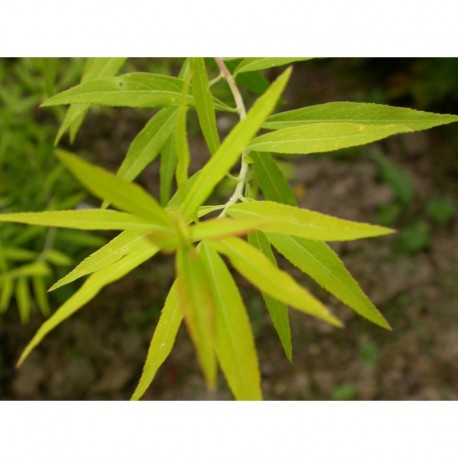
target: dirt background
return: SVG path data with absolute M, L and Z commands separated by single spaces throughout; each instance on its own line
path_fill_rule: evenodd
M 428 215 L 425 208 L 433 197 L 458 206 L 458 137 L 456 124 L 421 133 L 398 136 L 346 153 L 292 158 L 287 169 L 301 206 L 337 216 L 362 221 L 379 222 L 381 209 L 392 206 L 398 201 L 395 189 L 381 177 L 379 167 L 368 152 L 380 151 L 409 176 L 413 184 L 413 200 L 401 206 L 394 226 L 400 231 L 394 236 L 333 245 L 363 289 L 386 316 L 394 330 L 390 332 L 379 329 L 357 316 L 292 269 L 292 274 L 328 304 L 346 324 L 345 330 L 337 330 L 291 310 L 293 364 L 289 363 L 284 356 L 259 294 L 242 279 L 238 279 L 252 321 L 259 357 L 264 395 L 268 400 L 447 400 L 458 399 L 458 260 L 456 211 L 440 222 Z M 99 296 L 48 336 L 18 371 L 14 367 L 20 353 L 43 319 L 36 313 L 28 326 L 19 326 L 14 306 L 0 325 L 0 399 L 47 400 L 129 399 L 138 380 L 149 343 L 167 291 L 173 279 L 173 262 L 168 256 L 158 256 L 120 281 L 105 288 Z M 430 59 L 325 59 L 296 65 L 292 80 L 284 97 L 287 109 L 336 100 L 372 101 L 458 114 L 458 74 L 454 61 L 446 64 L 453 77 L 441 85 L 430 77 L 431 67 L 440 68 Z M 150 116 L 151 112 L 120 109 L 92 111 L 83 125 L 78 140 L 72 148 L 112 170 L 116 169 L 133 138 Z M 187 332 L 182 328 L 171 355 L 159 372 L 144 399 L 177 400 L 232 399 L 221 374 L 216 392 L 206 391 Z M 152 166 L 141 176 L 142 185 L 157 193 L 157 168 Z M 196 139 L 191 146 L 197 167 L 206 158 L 202 140 Z M 227 129 L 232 120 L 219 117 L 220 126 Z

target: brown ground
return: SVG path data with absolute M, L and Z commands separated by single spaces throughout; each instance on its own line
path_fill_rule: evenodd
M 301 400 L 314 399 L 418 399 L 458 399 L 458 288 L 456 280 L 458 275 L 457 222 L 455 217 L 445 225 L 429 221 L 431 229 L 430 241 L 421 249 L 410 253 L 403 249 L 397 236 L 334 245 L 350 271 L 392 324 L 394 332 L 381 330 L 358 317 L 295 271 L 295 276 L 328 303 L 346 323 L 346 330 L 336 330 L 313 319 L 292 311 L 293 365 L 286 360 L 258 294 L 241 279 L 239 283 L 251 317 L 259 354 L 265 398 Z M 117 283 L 109 286 L 91 303 L 49 335 L 17 372 L 13 367 L 21 350 L 31 337 L 41 321 L 37 314 L 29 326 L 21 326 L 11 317 L 0 331 L 1 399 L 128 399 L 138 379 L 149 342 L 167 289 L 173 278 L 173 265 L 170 257 L 160 256 Z M 395 201 L 393 190 L 379 179 L 377 168 L 363 148 L 351 156 L 293 158 L 292 180 L 301 205 L 333 215 L 361 221 L 377 222 L 377 208 Z M 438 195 L 458 205 L 456 190 L 456 171 L 443 170 L 441 164 L 455 153 L 446 128 L 437 128 L 427 134 L 421 133 L 392 138 L 379 144 L 385 154 L 407 171 L 415 184 L 415 200 L 401 211 L 400 229 L 416 221 L 428 221 L 423 208 L 431 197 Z M 181 330 L 172 355 L 157 376 L 153 388 L 148 391 L 145 399 L 232 399 L 221 376 L 217 393 L 207 393 L 186 331 Z M 95 114 L 85 123 L 77 147 L 79 151 L 89 151 L 107 166 L 114 168 L 148 115 L 123 110 L 107 115 Z M 305 64 L 296 71 L 291 92 L 285 96 L 292 107 L 329 100 L 351 100 L 357 89 L 349 87 L 348 79 L 332 79 L 333 66 L 322 64 L 309 71 Z M 143 183 L 154 192 L 156 172 L 153 167 L 143 178 Z M 200 143 L 192 144 L 193 151 L 198 151 Z

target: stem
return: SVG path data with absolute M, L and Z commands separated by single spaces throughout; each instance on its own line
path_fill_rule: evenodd
M 214 58 L 221 72 L 221 74 L 228 84 L 235 101 L 240 120 L 243 120 L 246 116 L 246 109 L 241 94 L 232 75 L 227 68 L 224 62 L 221 58 Z M 224 217 L 226 212 L 229 207 L 237 202 L 243 196 L 243 192 L 246 184 L 249 167 L 248 163 L 245 162 L 245 149 L 242 153 L 242 159 L 240 171 L 238 177 L 236 178 L 238 182 L 234 192 L 225 205 L 218 218 Z

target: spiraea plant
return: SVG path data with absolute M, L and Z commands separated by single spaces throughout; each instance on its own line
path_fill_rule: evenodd
M 380 140 L 392 135 L 422 130 L 457 121 L 458 117 L 374 104 L 334 102 L 273 114 L 293 69 L 289 67 L 269 84 L 262 71 L 288 65 L 303 59 L 292 58 L 184 59 L 178 77 L 139 71 L 115 76 L 124 61 L 117 59 L 89 59 L 80 84 L 49 98 L 41 106 L 70 105 L 57 139 L 67 131 L 74 138 L 88 110 L 94 105 L 159 109 L 132 142 L 115 175 L 62 149 L 55 152 L 63 165 L 93 194 L 102 200 L 101 208 L 93 209 L 1 214 L 0 221 L 61 228 L 120 231 L 118 235 L 87 258 L 51 287 L 51 291 L 84 276 L 86 281 L 39 329 L 22 354 L 19 365 L 49 332 L 89 302 L 105 286 L 119 279 L 161 251 L 174 256 L 176 278 L 171 287 L 154 332 L 140 379 L 131 399 L 140 399 L 151 384 L 159 368 L 170 354 L 179 328 L 184 322 L 194 347 L 201 370 L 209 388 L 214 387 L 220 366 L 235 399 L 262 399 L 260 373 L 254 340 L 247 312 L 229 266 L 238 272 L 260 291 L 287 358 L 291 360 L 292 350 L 288 306 L 336 327 L 343 327 L 341 320 L 289 274 L 276 266 L 277 253 L 362 317 L 387 330 L 391 327 L 326 242 L 351 240 L 392 234 L 392 229 L 364 223 L 345 220 L 298 207 L 295 197 L 274 155 L 325 153 Z M 188 143 L 187 117 L 190 110 L 195 110 L 209 153 L 208 162 L 190 177 L 189 170 L 193 157 Z M 155 159 L 160 159 L 160 197 L 156 199 L 133 181 Z M 221 139 L 216 120 L 216 111 L 230 112 L 238 121 L 225 138 Z M 215 187 L 223 181 L 234 184 L 224 201 L 209 205 Z M 239 89 L 242 84 L 259 95 L 251 107 L 247 108 Z M 217 85 L 227 84 L 232 98 L 218 100 L 212 93 Z

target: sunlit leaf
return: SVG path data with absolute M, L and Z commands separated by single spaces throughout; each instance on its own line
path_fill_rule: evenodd
M 292 361 L 292 350 L 291 335 L 288 310 L 287 306 L 283 303 L 265 293 L 262 292 L 262 296 L 268 311 L 285 353 L 289 361 Z M 267 237 L 261 232 L 257 231 L 248 235 L 248 242 L 255 247 L 268 258 L 276 268 L 277 264 Z
M 285 235 L 269 234 L 268 238 L 274 246 L 276 250 L 280 253 L 290 262 L 312 278 L 325 289 L 335 296 L 355 311 L 370 321 L 386 329 L 391 329 L 386 320 L 361 289 L 334 251 L 322 242 L 297 238 Z
M 208 77 L 205 67 L 205 62 L 203 58 L 190 58 L 190 64 L 193 71 L 192 78 L 192 88 L 197 112 L 200 125 L 209 150 L 212 155 L 216 152 L 220 144 L 219 134 L 217 129 L 216 118 L 212 94 L 210 90 Z
M 141 218 L 160 224 L 166 227 L 171 227 L 172 223 L 170 217 L 160 205 L 156 202 L 154 198 L 139 186 L 137 184 L 128 182 L 108 172 L 102 168 L 91 164 L 70 153 L 61 151 L 56 153 L 59 158 L 78 180 L 94 194 L 103 199 L 112 203 L 112 205 L 122 210 L 135 214 Z
M 117 173 L 118 176 L 128 181 L 134 180 L 157 156 L 174 129 L 176 124 L 178 109 L 174 108 L 165 108 L 161 110 L 151 118 L 145 126 L 135 138 L 131 144 L 121 165 Z
M 227 267 L 217 253 L 206 244 L 201 243 L 201 252 L 215 304 L 216 348 L 217 356 L 230 388 L 237 400 L 262 400 L 262 395 L 260 383 L 260 375 L 254 341 L 248 317 L 238 289 Z
M 269 201 L 249 201 L 236 204 L 228 208 L 227 214 L 237 219 L 250 218 L 270 218 L 278 223 L 266 227 L 263 231 L 267 233 L 275 233 L 293 235 L 314 240 L 329 241 L 336 241 L 353 240 L 361 238 L 374 237 L 394 233 L 392 229 L 365 223 L 359 223 L 338 218 L 301 208 Z
M 315 123 L 280 129 L 257 137 L 248 144 L 247 148 L 254 151 L 267 152 L 273 152 L 287 154 L 304 154 L 330 152 L 344 148 L 362 145 L 374 142 L 395 134 L 404 133 L 413 131 L 410 127 L 403 125 L 385 125 L 346 123 Z
M 165 207 L 170 199 L 177 161 L 175 149 L 175 144 L 173 136 L 170 136 L 161 151 L 160 174 L 160 203 L 162 207 Z
M 333 325 L 340 327 L 344 325 L 317 299 L 310 294 L 306 289 L 301 286 L 287 273 L 278 269 L 259 251 L 243 240 L 236 238 L 228 238 L 222 241 L 208 241 L 207 243 L 219 252 L 227 256 L 234 267 L 237 270 L 255 286 L 265 293 L 294 308 L 323 320 Z
M 88 81 L 115 75 L 123 65 L 126 59 L 124 58 L 88 58 L 84 69 L 81 81 L 83 83 Z M 55 144 L 57 144 L 62 136 L 69 127 L 70 129 L 70 139 L 72 143 L 84 118 L 91 105 L 77 104 L 69 107 L 56 137 Z
M 234 76 L 237 76 L 239 73 L 248 72 L 273 68 L 275 67 L 287 65 L 294 62 L 310 60 L 312 58 L 302 58 L 298 57 L 294 58 L 293 57 L 289 58 L 245 58 L 239 63 L 234 72 Z
M 146 249 L 150 243 L 145 237 L 148 232 L 137 232 L 125 231 L 120 234 L 98 250 L 86 258 L 68 274 L 54 284 L 48 291 L 52 291 L 81 277 L 92 273 L 102 269 L 112 264 L 128 254 L 142 249 Z
M 413 131 L 428 129 L 433 127 L 458 121 L 458 116 L 426 112 L 405 108 L 369 103 L 347 102 L 330 102 L 275 114 L 269 117 L 263 125 L 264 129 L 279 129 L 317 123 L 355 123 L 361 125 L 388 125 L 392 126 L 399 125 L 405 126 Z
M 201 258 L 195 249 L 186 247 L 178 250 L 176 258 L 177 280 L 177 286 L 178 298 L 190 335 L 195 347 L 200 365 L 209 387 L 213 388 L 215 384 L 217 369 L 215 353 L 215 305 L 208 287 L 208 280 L 206 271 Z
M 146 221 L 134 215 L 122 212 L 111 210 L 91 209 L 85 210 L 71 210 L 17 213 L 5 214 L 0 214 L 0 221 L 44 226 L 93 230 L 160 230 L 168 230 L 162 225 L 156 224 Z
M 257 131 L 262 123 L 274 108 L 288 80 L 291 73 L 291 69 L 287 69 L 254 104 L 247 114 L 245 118 L 236 125 L 225 139 L 216 152 L 202 169 L 186 196 L 182 205 L 182 213 L 189 218 L 207 198 L 216 186 L 240 157 L 244 148 Z
M 120 107 L 149 108 L 172 106 L 178 106 L 180 102 L 180 97 L 183 90 L 183 80 L 171 76 L 149 73 L 135 72 L 114 77 L 104 78 L 85 82 L 53 96 L 45 101 L 41 107 L 71 104 L 99 104 L 107 106 Z M 234 112 L 234 110 L 218 100 L 215 100 L 215 107 L 221 110 Z M 190 105 L 194 105 L 194 98 L 189 94 L 186 102 Z
M 94 298 L 103 287 L 123 277 L 132 270 L 156 254 L 158 249 L 151 244 L 144 248 L 146 249 L 140 250 L 125 257 L 115 263 L 100 270 L 92 274 L 78 290 L 46 321 L 41 326 L 23 352 L 16 366 L 20 366 L 33 349 L 40 343 L 47 334 L 57 326 L 68 318 Z
M 175 342 L 176 336 L 182 321 L 183 315 L 178 300 L 176 280 L 170 290 L 161 313 L 159 320 L 153 335 L 140 379 L 131 399 L 134 400 L 139 400 L 144 394 L 153 381 L 158 370 L 169 355 Z
M 273 220 L 257 218 L 251 220 L 247 219 L 233 220 L 235 219 L 224 217 L 226 218 L 217 218 L 198 223 L 191 226 L 191 238 L 193 241 L 197 241 L 205 239 L 221 239 L 230 236 L 240 236 L 268 226 L 275 223 Z

